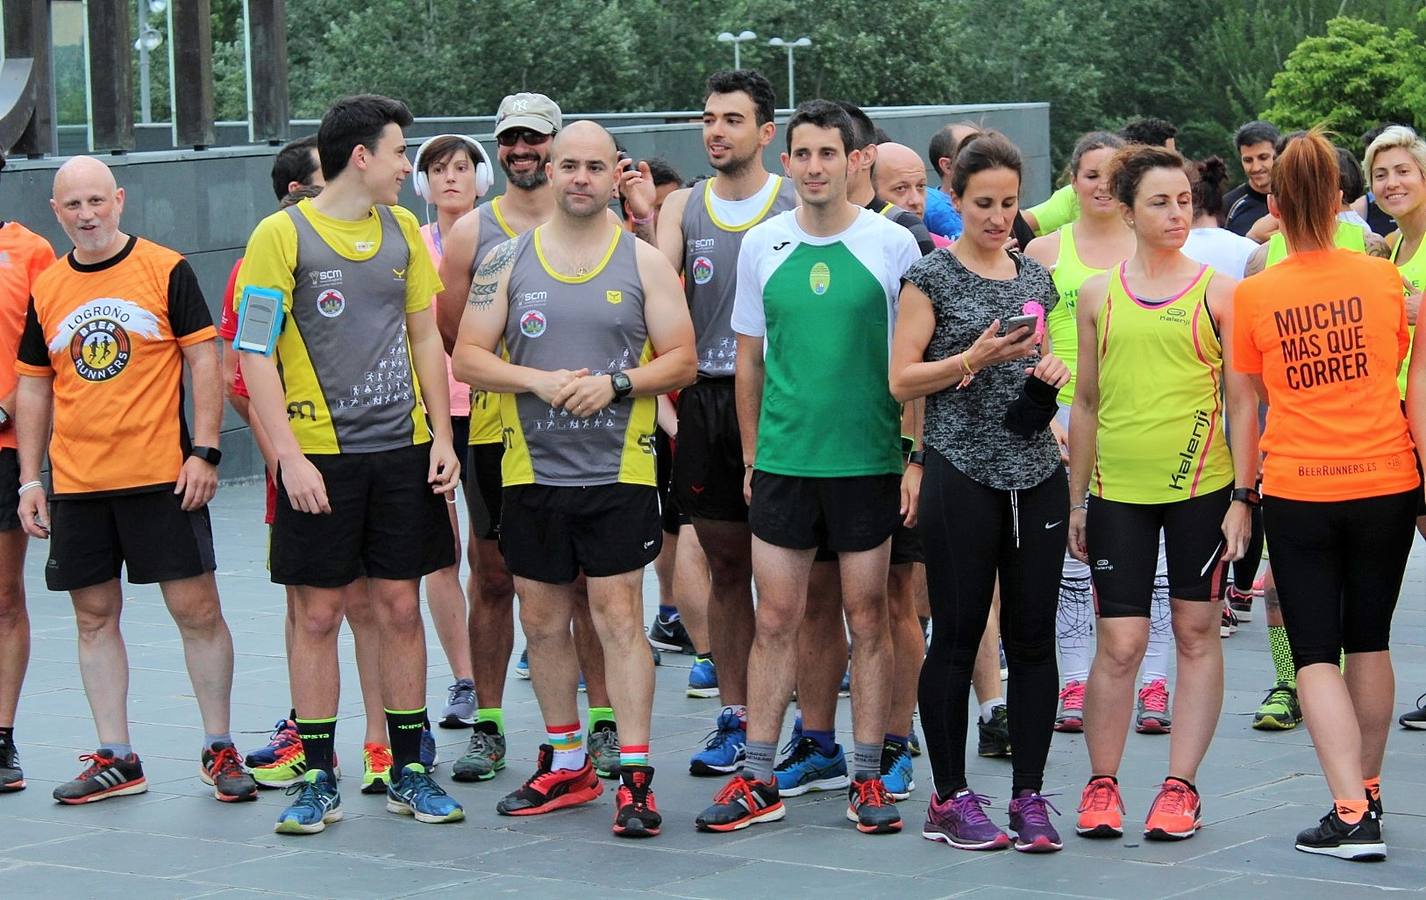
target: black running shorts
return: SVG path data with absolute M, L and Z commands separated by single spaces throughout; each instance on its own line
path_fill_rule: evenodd
M 618 483 L 583 487 L 516 485 L 505 488 L 500 546 L 511 574 L 543 583 L 560 584 L 572 583 L 581 572 L 590 577 L 607 577 L 641 569 L 656 558 L 662 545 L 656 487 Z
M 872 550 L 888 540 L 901 524 L 900 505 L 900 476 L 891 474 L 847 477 L 815 477 L 785 476 L 755 470 L 752 482 L 752 504 L 749 511 L 749 523 L 753 535 L 770 544 L 791 549 L 814 549 L 820 546 L 834 554 Z
M 680 393 L 678 401 L 678 448 L 673 471 L 674 496 L 682 513 L 691 517 L 721 521 L 742 522 L 748 520 L 748 510 L 743 497 L 744 468 L 740 434 L 736 410 L 734 383 L 732 378 L 701 379 Z
M 427 480 L 430 456 L 429 443 L 387 451 L 307 456 L 324 478 L 331 514 L 307 514 L 293 508 L 280 475 L 276 480 L 278 495 L 271 550 L 271 580 L 277 584 L 340 588 L 362 575 L 389 580 L 416 579 L 456 563 L 454 542 L 444 496 L 434 492 Z
M 494 442 L 469 445 L 465 470 L 470 474 L 464 485 L 467 502 L 470 512 L 472 533 L 477 540 L 498 540 L 501 521 L 503 443 Z
M 47 587 L 53 591 L 70 591 L 101 584 L 119 577 L 122 566 L 131 584 L 160 583 L 199 576 L 216 568 L 208 507 L 188 513 L 181 509 L 181 498 L 168 487 L 153 491 L 95 498 L 75 497 L 50 499 L 50 552 L 45 572 Z
M 7 531 L 21 528 L 21 523 L 18 514 L 18 505 L 19 469 L 17 451 L 12 448 L 2 448 L 0 452 L 0 531 Z

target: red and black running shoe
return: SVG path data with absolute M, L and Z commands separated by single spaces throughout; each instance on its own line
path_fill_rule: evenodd
M 714 803 L 700 814 L 695 821 L 696 828 L 703 831 L 726 832 L 736 831 L 757 823 L 781 820 L 785 815 L 785 808 L 781 801 L 776 780 L 765 782 L 755 780 L 743 768 L 715 796 Z
M 257 799 L 257 784 L 241 763 L 241 757 L 231 742 L 219 742 L 203 750 L 201 758 L 200 777 L 205 784 L 213 786 L 215 799 L 224 802 L 237 802 Z
M 576 770 L 552 769 L 554 750 L 549 744 L 542 744 L 539 749 L 536 771 L 521 787 L 504 797 L 497 805 L 497 812 L 503 815 L 518 816 L 538 815 L 589 802 L 602 794 L 603 788 L 588 757 L 583 767 Z
M 651 837 L 660 834 L 662 818 L 658 811 L 651 786 L 654 770 L 648 766 L 629 765 L 621 767 L 620 773 L 621 785 L 616 796 L 616 816 L 612 829 L 615 836 L 628 837 Z
M 91 763 L 72 780 L 56 787 L 52 795 L 59 802 L 72 805 L 95 802 L 117 796 L 139 794 L 147 791 L 147 784 L 139 757 L 132 753 L 123 758 L 117 758 L 111 750 L 99 749 L 93 753 L 80 755 L 79 759 Z

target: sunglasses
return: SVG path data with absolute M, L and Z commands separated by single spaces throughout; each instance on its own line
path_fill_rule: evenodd
M 551 140 L 551 135 L 525 129 L 512 129 L 497 135 L 497 142 L 503 147 L 512 147 L 522 140 L 529 146 L 539 146 Z

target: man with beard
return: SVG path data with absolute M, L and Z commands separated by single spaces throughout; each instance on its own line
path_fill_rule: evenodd
M 477 706 L 476 719 L 467 751 L 453 766 L 452 777 L 459 781 L 486 781 L 505 767 L 506 743 L 503 719 L 503 692 L 514 641 L 514 582 L 500 549 L 502 438 L 499 395 L 476 389 L 472 392 L 469 431 L 467 498 L 470 514 L 469 558 L 471 573 L 467 593 L 470 605 L 468 625 Z M 452 350 L 478 264 L 497 246 L 551 219 L 557 204 L 547 171 L 553 139 L 563 124 L 560 106 L 542 93 L 517 93 L 505 97 L 498 108 L 494 130 L 498 161 L 507 178 L 506 191 L 459 219 L 444 239 L 440 275 L 445 287 L 437 297 L 438 320 L 448 353 Z M 617 770 L 619 743 L 614 716 L 605 685 L 602 651 L 586 603 L 578 603 L 575 612 L 574 639 L 589 697 L 589 747 L 599 776 L 612 778 Z M 529 678 L 523 655 L 516 673 Z
M 773 89 L 765 77 L 751 69 L 717 72 L 708 79 L 703 118 L 704 143 L 716 175 L 695 187 L 671 193 L 659 214 L 658 246 L 682 275 L 696 335 L 698 381 L 679 395 L 678 451 L 674 464 L 674 489 L 679 509 L 691 517 L 709 564 L 712 582 L 707 619 L 722 706 L 712 738 L 691 760 L 690 770 L 694 775 L 720 776 L 737 770 L 743 760 L 746 737 L 747 662 L 755 625 L 751 585 L 751 544 L 742 486 L 744 470 L 733 386 L 737 343 L 730 323 L 735 290 L 738 253 L 747 230 L 768 217 L 798 205 L 791 181 L 768 173 L 761 157 L 775 135 Z

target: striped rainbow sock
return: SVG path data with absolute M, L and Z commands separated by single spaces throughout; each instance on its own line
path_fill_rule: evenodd
M 566 725 L 546 725 L 547 741 L 554 750 L 552 768 L 577 770 L 584 766 L 587 758 L 584 746 L 584 735 L 579 722 Z
M 635 745 L 623 744 L 620 748 L 620 767 L 635 766 L 642 766 L 647 767 L 649 763 L 649 744 Z

